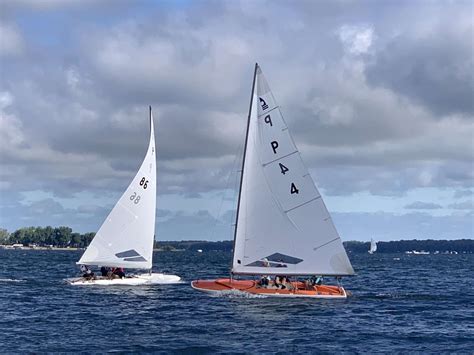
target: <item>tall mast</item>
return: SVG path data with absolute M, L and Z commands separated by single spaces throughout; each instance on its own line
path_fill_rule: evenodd
M 150 129 L 151 131 L 152 117 L 152 107 L 153 106 L 149 105 L 149 119 Z
M 255 66 L 253 80 L 252 89 L 249 108 L 247 123 L 246 133 L 245 140 L 243 155 L 240 184 L 239 188 L 239 192 L 237 208 L 236 215 L 236 221 L 234 231 L 233 249 L 232 258 L 232 262 L 233 262 L 235 251 L 235 247 L 237 232 L 237 225 L 239 217 L 240 203 L 242 190 L 245 162 L 249 130 L 251 114 L 255 87 L 256 77 L 258 67 L 258 63 L 256 63 Z
M 153 106 L 149 105 L 149 119 L 150 139 L 149 144 L 151 143 L 151 139 L 153 138 L 154 139 L 154 125 L 152 111 L 152 107 Z M 156 229 L 156 219 L 155 222 L 153 226 L 153 231 L 152 250 L 153 250 L 155 245 Z M 153 148 L 153 153 L 155 161 L 155 170 L 157 169 L 156 160 L 156 155 L 154 151 L 157 148 Z M 151 265 L 149 270 L 148 271 L 151 276 L 153 264 Z M 156 190 L 155 192 L 155 214 L 156 212 Z M 157 179 L 155 179 L 155 186 L 157 186 Z M 152 260 L 153 258 L 153 251 L 152 253 Z

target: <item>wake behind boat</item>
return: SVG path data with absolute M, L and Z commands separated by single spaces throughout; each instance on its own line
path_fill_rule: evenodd
M 148 149 L 145 157 L 136 176 L 113 208 L 78 262 L 84 277 L 67 279 L 66 281 L 72 285 L 125 285 L 164 284 L 177 283 L 181 280 L 179 276 L 151 272 L 155 229 L 156 193 L 156 161 L 154 131 L 152 112 L 150 106 L 150 136 Z M 128 275 L 124 273 L 124 269 L 143 270 L 148 271 L 143 273 Z M 89 266 L 101 266 L 101 276 L 97 276 L 90 270 Z
M 256 63 L 253 81 L 245 144 L 234 237 L 233 260 L 230 279 L 206 280 L 193 281 L 191 285 L 195 289 L 211 293 L 237 290 L 253 294 L 280 297 L 346 298 L 347 294 L 342 286 L 323 286 L 321 276 L 331 276 L 338 277 L 354 274 L 353 269 L 337 232 L 320 194 L 305 166 L 260 67 Z M 261 277 L 260 281 L 235 279 L 237 275 Z M 302 276 L 306 278 L 304 282 L 297 279 Z

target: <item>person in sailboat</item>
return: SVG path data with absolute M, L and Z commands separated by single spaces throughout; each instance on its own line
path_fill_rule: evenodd
M 285 286 L 290 290 L 292 290 L 294 288 L 292 283 L 291 282 L 290 278 L 287 276 L 283 277 L 285 278 Z
M 118 277 L 119 278 L 125 278 L 125 273 L 123 268 L 121 267 L 117 267 L 113 269 L 113 275 Z
M 284 276 L 276 275 L 274 281 L 274 286 L 277 288 L 282 289 L 286 289 L 287 287 L 287 280 L 286 276 Z
M 273 284 L 277 289 L 280 288 L 281 284 L 280 282 L 280 278 L 279 276 L 275 276 L 273 283 Z
M 265 288 L 267 288 L 269 286 L 270 282 L 271 281 L 269 276 L 264 275 L 264 276 L 261 277 L 261 278 L 257 284 L 262 287 Z
M 323 280 L 323 277 L 321 276 L 317 276 L 313 275 L 308 281 L 311 286 L 321 285 Z
M 104 266 L 103 266 L 100 268 L 101 274 L 102 277 L 107 277 L 108 275 L 108 268 Z
M 81 264 L 80 269 L 82 273 L 82 277 L 85 279 L 89 280 L 93 279 L 95 275 L 94 274 L 86 265 L 82 265 Z

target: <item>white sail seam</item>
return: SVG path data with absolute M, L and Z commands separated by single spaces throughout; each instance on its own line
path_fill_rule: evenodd
M 299 152 L 297 151 L 299 150 L 295 150 L 295 151 L 278 158 L 266 163 L 263 163 L 262 166 L 265 167 L 268 165 L 278 161 L 292 155 Z
M 290 209 L 283 211 L 286 213 L 287 213 L 298 208 L 303 206 L 311 202 L 320 198 L 321 198 L 321 194 L 320 196 L 318 196 L 305 202 Z
M 278 106 L 276 106 L 271 109 L 260 115 L 258 115 L 258 118 L 260 118 L 260 117 L 268 115 L 269 113 L 278 108 L 280 107 Z
M 337 237 L 336 238 L 325 243 L 317 247 L 313 248 L 313 251 L 317 251 L 316 250 L 321 248 L 331 243 L 340 239 L 341 238 Z

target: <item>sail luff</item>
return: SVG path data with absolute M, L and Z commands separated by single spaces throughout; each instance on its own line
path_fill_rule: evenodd
M 242 163 L 241 171 L 241 175 L 239 189 L 239 193 L 237 205 L 236 216 L 236 221 L 234 231 L 233 247 L 232 264 L 235 256 L 235 248 L 237 233 L 239 215 L 240 209 L 240 205 L 242 190 L 242 186 L 244 173 L 246 153 L 247 149 L 249 129 L 250 125 L 251 114 L 253 102 L 257 71 L 258 69 L 258 63 L 255 64 L 253 79 L 251 95 L 250 100 L 249 109 L 247 121 L 246 133 L 244 147 Z M 231 273 L 233 272 L 231 265 Z
M 154 123 L 152 108 L 150 104 L 149 109 L 150 132 L 149 145 L 147 153 L 148 154 L 150 153 L 150 149 L 152 150 L 153 160 L 154 183 L 151 185 L 153 191 L 152 222 L 152 232 L 150 240 L 149 253 L 150 253 L 149 260 L 149 267 L 150 271 L 152 267 L 153 251 L 155 238 L 156 218 L 156 204 L 157 184 L 156 177 L 157 165 L 155 140 Z

